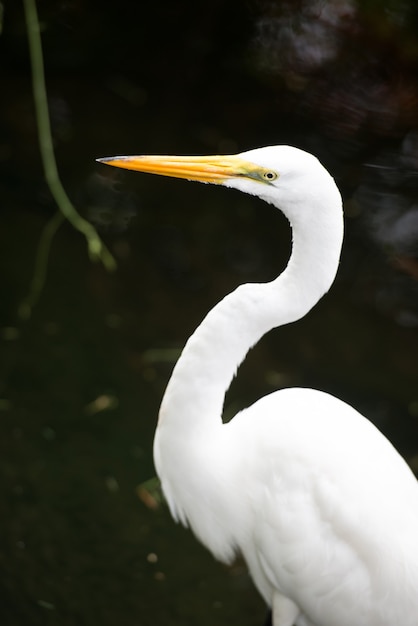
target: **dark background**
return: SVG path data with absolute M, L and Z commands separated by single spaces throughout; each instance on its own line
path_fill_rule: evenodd
M 230 570 L 214 562 L 188 532 L 173 524 L 165 507 L 153 510 L 137 488 L 153 475 L 152 441 L 160 400 L 179 349 L 211 306 L 241 282 L 270 280 L 285 267 L 291 234 L 281 214 L 257 200 L 226 189 L 111 170 L 95 163 L 95 157 L 126 153 L 232 153 L 267 144 L 288 143 L 315 153 L 335 176 L 345 199 L 346 235 L 340 271 L 331 292 L 302 322 L 271 332 L 250 354 L 226 398 L 227 416 L 264 394 L 286 385 L 308 385 L 332 392 L 366 413 L 391 439 L 414 468 L 418 468 L 418 285 L 418 10 L 415 0 L 233 1 L 196 2 L 191 0 L 150 2 L 67 0 L 39 0 L 50 113 L 59 172 L 67 191 L 80 212 L 94 224 L 119 262 L 114 274 L 89 261 L 84 238 L 65 223 L 52 243 L 46 285 L 30 319 L 23 322 L 16 313 L 29 288 L 41 229 L 57 209 L 43 179 L 34 112 L 24 14 L 20 0 L 4 1 L 0 40 L 0 266 L 2 281 L 0 315 L 0 619 L 2 626 L 41 625 L 262 624 L 265 610 L 240 562 Z

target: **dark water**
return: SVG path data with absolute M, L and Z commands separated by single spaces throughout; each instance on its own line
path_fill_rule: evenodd
M 291 143 L 317 154 L 337 179 L 346 203 L 346 236 L 340 272 L 331 293 L 300 323 L 272 332 L 252 352 L 227 396 L 226 415 L 282 385 L 311 385 L 335 393 L 368 415 L 392 440 L 416 469 L 418 454 L 418 253 L 418 80 L 417 12 L 414 2 L 342 2 L 226 3 L 161 2 L 157 5 L 82 1 L 40 3 L 50 110 L 56 154 L 63 183 L 82 214 L 93 222 L 119 262 L 113 275 L 89 261 L 83 238 L 65 223 L 53 242 L 45 288 L 30 320 L 22 322 L 16 312 L 29 287 L 40 230 L 56 209 L 43 180 L 34 118 L 23 14 L 19 3 L 5 3 L 1 49 L 0 186 L 1 198 L 0 261 L 2 274 L 0 392 L 0 623 L 5 626 L 124 624 L 262 624 L 266 613 L 240 562 L 230 570 L 215 563 L 187 531 L 173 524 L 165 507 L 153 510 L 138 495 L 138 485 L 153 476 L 152 441 L 159 403 L 178 350 L 210 307 L 241 282 L 271 280 L 284 266 L 289 250 L 289 230 L 283 218 L 263 203 L 228 190 L 114 171 L 95 164 L 95 157 L 121 153 L 207 153 L 232 152 L 272 143 Z

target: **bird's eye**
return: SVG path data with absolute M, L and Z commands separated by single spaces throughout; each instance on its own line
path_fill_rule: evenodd
M 277 176 L 276 172 L 268 170 L 263 173 L 263 177 L 266 181 L 271 182 L 277 179 L 278 176 Z

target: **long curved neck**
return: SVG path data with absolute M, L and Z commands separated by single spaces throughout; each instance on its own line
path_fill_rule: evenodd
M 342 208 L 334 205 L 324 212 L 324 207 L 311 218 L 311 225 L 304 215 L 303 221 L 292 224 L 293 241 L 292 254 L 286 269 L 276 280 L 263 284 L 244 284 L 227 296 L 212 309 L 188 341 L 170 379 L 160 410 L 159 426 L 184 435 L 186 446 L 195 432 L 201 437 L 221 423 L 224 398 L 238 367 L 244 359 L 249 349 L 258 342 L 263 335 L 273 328 L 295 321 L 304 316 L 329 289 L 335 277 L 341 249 L 343 230 Z
M 225 394 L 240 364 L 251 347 L 272 328 L 295 321 L 307 313 L 329 288 L 335 278 L 342 242 L 343 226 L 340 196 L 337 192 L 323 207 L 319 197 L 313 198 L 314 205 L 301 222 L 293 219 L 293 249 L 287 268 L 276 280 L 265 284 L 243 284 L 212 309 L 188 341 L 175 367 L 162 402 L 154 443 L 154 462 L 168 503 L 174 517 L 191 526 L 198 537 L 219 559 L 227 562 L 233 558 L 235 547 L 240 545 L 235 529 L 242 527 L 242 515 L 239 508 L 231 506 L 229 495 L 233 487 L 234 471 L 231 471 L 229 430 L 222 424 L 222 412 Z M 232 521 L 236 516 L 236 523 L 225 524 L 225 520 Z

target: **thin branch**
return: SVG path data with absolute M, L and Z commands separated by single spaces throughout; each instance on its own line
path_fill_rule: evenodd
M 45 177 L 51 193 L 56 202 L 62 216 L 70 222 L 74 228 L 84 235 L 86 239 L 90 258 L 94 261 L 101 261 L 107 270 L 113 270 L 117 267 L 115 260 L 99 236 L 95 228 L 77 212 L 67 195 L 59 177 L 54 151 L 49 116 L 45 81 L 42 49 L 38 16 L 35 0 L 24 0 L 24 4 L 27 27 L 32 74 L 33 90 L 40 149 Z M 51 241 L 60 223 L 57 217 L 54 217 L 46 227 L 41 239 L 40 249 L 38 251 L 38 262 L 31 288 L 31 292 L 26 301 L 26 305 L 37 300 L 45 279 L 46 263 Z M 47 244 L 47 251 L 42 251 L 41 246 Z M 36 277 L 36 270 L 41 270 L 41 275 Z
M 39 242 L 36 255 L 34 272 L 27 297 L 22 302 L 19 307 L 18 312 L 19 317 L 24 320 L 29 319 L 32 311 L 39 299 L 45 284 L 49 254 L 53 237 L 65 218 L 61 212 L 57 212 L 46 224 L 42 232 Z

